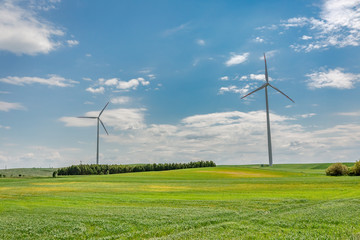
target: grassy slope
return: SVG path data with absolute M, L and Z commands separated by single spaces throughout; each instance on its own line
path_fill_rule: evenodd
M 0 179 L 0 239 L 93 239 L 97 238 L 112 239 L 271 239 L 343 239 L 360 238 L 360 192 L 360 177 L 324 177 L 324 169 L 320 169 L 322 174 L 315 173 L 316 166 L 275 166 L 273 168 L 253 166 L 222 166 L 215 168 L 191 169 L 157 172 L 134 173 L 115 175 L 93 176 L 74 176 L 55 178 L 12 178 Z
M 5 175 L 7 177 L 19 177 L 20 174 L 22 178 L 23 177 L 51 177 L 53 172 L 57 169 L 51 168 L 16 168 L 14 169 L 4 169 L 0 170 L 0 174 L 3 175 Z
M 272 170 L 277 171 L 295 172 L 311 174 L 325 174 L 325 169 L 331 165 L 333 163 L 312 163 L 310 164 L 276 164 L 271 167 Z M 242 167 L 247 167 L 257 169 L 263 169 L 268 167 L 262 167 L 259 165 L 246 165 Z M 349 167 L 353 167 L 354 163 L 342 163 Z

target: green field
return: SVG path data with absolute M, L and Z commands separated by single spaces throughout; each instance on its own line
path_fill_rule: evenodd
M 51 168 L 17 168 L 15 169 L 4 169 L 0 170 L 0 175 L 4 175 L 7 177 L 51 177 L 53 172 L 57 169 Z
M 324 169 L 330 164 L 315 164 L 293 165 L 289 164 L 270 167 L 250 166 L 219 166 L 215 168 L 206 168 L 188 169 L 159 172 L 148 172 L 93 176 L 37 177 L 5 178 L 0 178 L 0 239 L 360 239 L 360 177 L 329 177 L 324 175 Z

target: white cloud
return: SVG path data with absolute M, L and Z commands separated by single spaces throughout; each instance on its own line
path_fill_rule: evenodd
M 148 76 L 150 80 L 152 80 L 156 79 L 156 78 L 155 74 L 149 74 L 146 76 Z
M 93 93 L 98 93 L 102 94 L 107 90 L 109 90 L 115 92 L 126 91 L 135 90 L 140 86 L 147 86 L 151 83 L 140 76 L 139 78 L 135 78 L 128 81 L 122 81 L 118 79 L 120 78 L 110 78 L 112 79 L 99 78 L 97 82 L 86 89 L 86 91 Z M 155 75 L 149 75 L 153 78 L 155 78 Z M 83 80 L 90 80 L 88 81 L 92 80 L 86 78 Z M 121 90 L 116 90 L 116 89 L 120 89 Z
M 64 32 L 47 21 L 40 19 L 33 10 L 22 8 L 14 4 L 14 1 L 5 1 L 0 4 L 0 50 L 9 51 L 16 54 L 24 54 L 35 55 L 40 53 L 42 54 L 46 54 L 54 50 L 61 45 L 58 41 L 54 40 L 54 37 L 63 36 Z
M 248 84 L 246 85 L 244 86 L 246 87 L 241 88 L 237 88 L 239 87 L 232 85 L 234 86 L 222 87 L 219 89 L 219 94 L 224 94 L 226 92 L 238 93 L 242 95 L 246 94 L 249 90 L 250 89 L 250 85 Z
M 321 17 L 328 22 L 336 26 L 342 26 L 347 27 L 353 29 L 360 29 L 360 2 L 356 0 L 345 0 L 341 1 L 335 0 L 329 0 L 324 2 L 324 4 L 322 8 Z
M 242 95 L 246 95 L 250 90 L 251 88 L 255 88 L 254 89 L 258 87 L 257 85 L 258 85 L 257 81 L 261 81 L 265 82 L 265 74 L 248 74 L 250 75 L 246 75 L 239 77 L 239 81 L 246 82 L 246 85 L 242 87 L 239 87 L 234 85 L 228 86 L 224 86 L 219 89 L 218 94 L 230 93 L 234 93 Z M 270 76 L 269 79 L 271 81 L 273 80 Z M 238 77 L 234 78 L 237 79 Z
M 4 111 L 7 112 L 11 110 L 25 110 L 25 107 L 19 103 L 15 103 L 7 102 L 0 101 L 0 111 Z
M 348 46 L 360 46 L 360 2 L 357 0 L 345 0 L 341 1 L 337 0 L 325 0 L 321 6 L 321 10 L 318 18 L 309 18 L 305 17 L 291 18 L 279 25 L 286 29 L 302 27 L 308 33 L 300 38 L 307 41 L 306 43 L 296 43 L 290 46 L 296 51 L 302 51 L 309 52 L 314 50 L 332 47 L 336 47 L 340 48 Z
M 144 78 L 137 78 L 138 81 L 144 86 L 146 86 L 150 84 L 150 82 L 145 80 Z
M 249 75 L 250 79 L 254 80 L 258 80 L 263 81 L 265 80 L 265 74 L 251 74 Z
M 313 37 L 305 35 L 304 35 L 300 38 L 303 40 L 309 40 L 313 38 Z
M 119 109 L 115 109 L 107 110 L 107 111 L 103 113 L 102 118 L 104 122 L 108 125 L 120 130 L 139 129 L 145 128 L 144 114 L 146 110 L 146 109 L 142 108 L 136 109 L 131 109 L 121 108 Z
M 128 81 L 119 81 L 119 82 L 117 86 L 118 89 L 128 90 L 129 89 L 133 89 L 135 90 L 139 85 L 139 81 L 136 79 L 132 79 Z
M 345 89 L 349 89 L 354 88 L 354 84 L 359 81 L 360 81 L 360 74 L 346 73 L 343 72 L 343 69 L 339 68 L 335 68 L 337 69 L 322 70 L 324 71 L 314 72 L 305 76 L 309 77 L 308 82 L 308 87 L 311 89 L 328 87 L 332 88 Z
M 4 78 L 0 78 L 0 82 L 16 85 L 22 86 L 36 83 L 46 85 L 60 87 L 70 87 L 74 86 L 74 84 L 79 82 L 70 79 L 66 79 L 60 76 L 54 75 L 49 75 L 49 78 L 31 77 L 25 77 L 9 76 Z
M 206 41 L 202 39 L 197 39 L 196 42 L 199 46 L 203 46 L 207 43 L 204 42 Z
M 10 126 L 6 126 L 0 125 L 0 129 L 10 130 L 12 128 Z
M 72 47 L 78 45 L 79 43 L 79 41 L 75 40 L 68 40 L 66 41 L 68 45 L 68 46 Z
M 100 93 L 98 94 L 103 94 L 105 91 L 104 87 L 95 88 L 91 87 L 90 87 L 86 89 L 86 91 L 97 94 Z
M 360 111 L 356 111 L 358 112 L 342 112 L 336 114 L 342 116 L 359 117 L 360 115 Z
M 229 77 L 228 76 L 227 76 L 220 77 L 220 80 L 223 81 L 228 81 L 229 79 Z
M 231 56 L 225 63 L 226 66 L 231 66 L 240 64 L 244 62 L 248 59 L 249 53 L 238 54 L 232 53 L 231 52 Z
M 121 97 L 116 97 L 111 99 L 111 101 L 110 99 L 111 103 L 116 104 L 124 104 L 130 102 L 131 98 L 126 96 L 119 96 Z
M 293 17 L 295 18 L 291 18 L 285 21 L 280 25 L 286 28 L 295 27 L 303 27 L 308 24 L 309 19 L 305 17 Z
M 261 81 L 265 81 L 265 74 L 248 74 L 250 75 L 245 75 L 240 77 L 240 81 L 245 81 L 254 80 Z M 269 81 L 272 81 L 273 80 L 270 76 L 269 79 Z
M 302 118 L 308 118 L 318 115 L 315 113 L 307 113 L 309 114 L 303 114 L 299 116 Z
M 256 42 L 260 43 L 264 42 L 264 39 L 260 38 L 261 37 L 257 37 L 253 40 Z
M 139 78 L 128 80 L 130 81 L 119 81 L 117 87 L 118 89 L 127 90 L 131 89 L 135 90 L 140 84 L 144 86 L 146 86 L 150 84 L 150 82 L 145 80 L 144 78 L 139 77 Z
M 109 79 L 104 82 L 105 85 L 108 86 L 113 86 L 117 85 L 119 81 L 118 80 L 117 78 L 111 78 L 113 79 Z
M 50 0 L 46 1 L 29 1 L 29 7 L 32 9 L 36 9 L 44 11 L 48 11 L 56 8 L 56 3 L 60 3 L 62 1 L 60 0 Z
M 92 81 L 92 79 L 91 78 L 83 77 L 82 80 L 87 81 Z
M 104 124 L 118 130 L 140 129 L 145 127 L 144 118 L 144 112 L 147 110 L 142 108 L 138 109 L 132 109 L 121 108 L 117 109 L 107 109 L 103 113 L 101 117 Z M 96 125 L 96 119 L 91 119 L 72 117 L 63 117 L 59 119 L 59 120 L 65 123 L 66 126 L 71 127 L 87 127 Z M 98 116 L 99 111 L 86 112 L 84 116 L 90 116 L 88 117 Z

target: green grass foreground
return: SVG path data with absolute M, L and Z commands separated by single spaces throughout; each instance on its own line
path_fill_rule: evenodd
M 35 178 L 0 178 L 0 239 L 360 239 L 360 177 L 333 177 L 325 176 L 324 171 L 329 164 L 307 164 L 303 165 L 276 165 L 272 167 L 248 166 L 220 166 L 213 168 L 185 169 L 160 172 L 148 172 L 90 176 L 64 176 L 56 178 L 41 177 Z

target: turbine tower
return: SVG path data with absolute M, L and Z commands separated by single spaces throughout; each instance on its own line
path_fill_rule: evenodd
M 84 118 L 97 119 L 97 147 L 96 160 L 96 164 L 99 164 L 99 123 L 101 123 L 101 125 L 102 125 L 104 129 L 107 134 L 108 135 L 109 135 L 107 130 L 106 130 L 105 126 L 101 120 L 100 117 L 107 106 L 108 106 L 109 103 L 109 101 L 101 111 L 97 117 L 93 117 L 83 116 L 77 118 Z
M 265 54 L 264 52 L 265 71 L 265 77 L 266 83 L 265 83 L 261 86 L 253 91 L 242 97 L 242 99 L 264 88 L 265 88 L 266 107 L 267 125 L 267 131 L 268 145 L 269 165 L 270 166 L 272 166 L 273 162 L 272 157 L 272 147 L 271 140 L 270 121 L 269 111 L 268 94 L 267 87 L 269 86 L 282 94 L 294 103 L 295 103 L 291 98 L 277 88 L 270 84 L 268 78 L 267 64 Z

